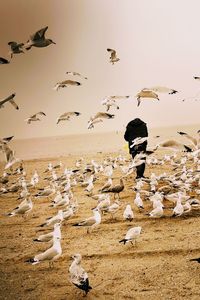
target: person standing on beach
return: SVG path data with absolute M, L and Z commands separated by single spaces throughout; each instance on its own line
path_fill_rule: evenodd
M 142 119 L 136 118 L 135 119 L 131 121 L 127 124 L 125 133 L 124 135 L 124 139 L 128 142 L 129 146 L 129 152 L 132 156 L 133 158 L 138 154 L 142 152 L 145 153 L 146 151 L 147 145 L 147 141 L 144 141 L 143 143 L 136 145 L 135 144 L 132 148 L 131 145 L 132 145 L 134 140 L 139 137 L 148 137 L 148 132 L 146 123 L 141 120 Z M 142 163 L 142 164 L 136 167 L 137 175 L 136 179 L 140 178 L 144 178 L 145 164 L 146 163 Z

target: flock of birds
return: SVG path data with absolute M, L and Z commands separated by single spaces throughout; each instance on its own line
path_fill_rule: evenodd
M 200 135 L 196 138 L 182 132 L 178 133 L 185 137 L 191 142 L 190 151 L 170 146 L 175 151 L 170 154 L 165 154 L 162 158 L 157 158 L 154 150 L 149 154 L 140 153 L 133 159 L 129 159 L 121 154 L 116 157 L 105 157 L 103 161 L 98 162 L 93 159 L 88 163 L 81 157 L 76 161 L 74 167 L 68 168 L 61 162 L 55 165 L 50 162 L 40 175 L 36 169 L 29 179 L 22 160 L 16 169 L 5 170 L 0 179 L 1 186 L 0 191 L 1 196 L 12 192 L 12 196 L 17 195 L 17 199 L 21 200 L 20 204 L 6 215 L 12 217 L 21 215 L 25 218 L 32 210 L 38 198 L 51 200 L 50 207 L 57 209 L 57 213 L 47 218 L 39 227 L 45 230 L 53 227 L 52 231 L 40 235 L 34 238 L 33 242 L 45 243 L 52 241 L 52 246 L 42 253 L 37 254 L 25 261 L 34 265 L 48 260 L 50 268 L 62 256 L 61 242 L 62 238 L 62 224 L 76 217 L 82 205 L 88 202 L 87 197 L 96 201 L 96 205 L 92 210 L 92 214 L 88 217 L 73 223 L 73 227 L 85 227 L 88 234 L 98 230 L 106 215 L 110 215 L 114 222 L 116 212 L 121 213 L 121 219 L 130 224 L 135 218 L 135 212 L 139 213 L 150 218 L 173 217 L 180 217 L 199 210 L 200 206 L 200 188 Z M 81 264 L 82 255 L 78 253 L 72 255 L 73 261 L 69 268 L 70 281 L 87 294 L 92 288 L 89 283 L 88 275 Z M 158 175 L 152 172 L 148 178 L 138 179 L 132 187 L 127 186 L 128 179 L 138 165 L 144 162 L 144 157 L 149 168 L 157 165 L 161 171 L 162 166 L 168 165 L 171 169 L 168 174 L 165 172 Z M 142 232 L 142 226 L 129 227 L 127 231 L 119 242 L 125 244 L 129 243 L 135 244 Z M 126 205 L 121 195 L 126 190 L 132 190 L 132 199 Z M 87 202 L 79 204 L 76 188 L 81 188 Z M 4 138 L 4 145 L 9 144 L 12 138 Z M 142 137 L 133 142 L 138 144 L 144 141 Z M 113 184 L 113 178 L 119 178 L 119 183 Z M 194 258 L 194 260 L 199 262 L 199 258 Z
M 10 148 L 9 144 L 13 136 L 0 139 L 0 149 L 5 154 L 6 162 L 3 174 L 0 178 L 0 196 L 9 193 L 16 194 L 21 201 L 19 205 L 6 215 L 12 217 L 20 215 L 24 217 L 32 211 L 36 198 L 47 198 L 52 200 L 51 206 L 58 209 L 56 214 L 48 218 L 39 227 L 46 228 L 53 227 L 52 231 L 41 235 L 35 238 L 33 242 L 52 242 L 52 246 L 42 253 L 37 254 L 26 261 L 32 264 L 37 264 L 48 260 L 51 267 L 62 254 L 62 248 L 61 244 L 62 236 L 61 230 L 63 222 L 75 217 L 80 205 L 73 194 L 77 186 L 83 188 L 85 195 L 97 201 L 96 206 L 92 211 L 92 215 L 73 224 L 76 227 L 86 227 L 88 234 L 100 227 L 105 214 L 110 214 L 113 220 L 117 211 L 121 211 L 122 218 L 129 223 L 135 218 L 134 209 L 138 210 L 141 214 L 146 214 L 151 218 L 160 218 L 164 216 L 167 200 L 173 205 L 171 217 L 180 217 L 200 207 L 200 199 L 191 196 L 191 191 L 200 196 L 200 129 L 195 137 L 191 136 L 184 132 L 177 133 L 189 141 L 190 145 L 172 140 L 167 140 L 156 145 L 153 150 L 138 154 L 135 158 L 130 160 L 120 155 L 115 158 L 109 157 L 99 164 L 93 160 L 88 164 L 81 158 L 76 161 L 74 168 L 64 168 L 62 161 L 57 165 L 49 164 L 43 174 L 38 174 L 37 169 L 29 180 L 22 160 L 15 157 L 14 151 Z M 150 166 L 154 165 L 161 166 L 167 164 L 171 166 L 174 171 L 173 175 L 165 173 L 158 175 L 151 173 L 149 177 L 138 180 L 132 188 L 135 196 L 131 203 L 127 204 L 122 212 L 123 203 L 120 197 L 126 187 L 126 181 L 129 175 L 133 173 L 136 167 L 145 161 Z M 11 60 L 15 54 L 21 54 L 33 47 L 46 47 L 56 42 L 45 37 L 48 26 L 34 33 L 26 43 L 8 42 L 10 49 L 9 55 Z M 69 267 L 70 281 L 87 294 L 92 288 L 89 283 L 88 274 L 81 265 L 82 256 L 78 253 L 72 256 L 73 262 Z M 116 115 L 109 113 L 111 108 L 119 109 L 118 101 L 132 97 L 130 96 L 115 96 L 107 96 L 101 103 L 106 108 L 106 112 L 96 112 L 88 121 L 88 129 L 93 129 L 94 125 L 101 122 L 105 119 L 113 119 Z M 159 93 L 175 94 L 179 91 L 170 88 L 159 86 L 142 89 L 136 96 L 139 107 L 142 99 L 154 99 L 159 100 Z M 129 243 L 136 243 L 142 232 L 142 226 L 130 227 L 119 242 L 124 244 Z M 182 154 L 179 159 L 175 151 L 172 155 L 165 155 L 160 160 L 153 154 L 161 147 L 178 151 Z M 54 88 L 56 90 L 70 86 L 80 86 L 81 82 L 69 79 L 57 82 Z M 64 122 L 82 114 L 74 111 L 64 113 L 58 117 L 56 123 Z M 17 111 L 19 108 L 14 99 L 16 94 L 14 93 L 0 101 L 0 108 L 3 108 L 6 103 L 10 103 Z M 47 115 L 41 111 L 28 117 L 25 121 L 29 124 L 40 120 Z M 114 64 L 120 61 L 115 50 L 108 47 L 107 51 L 110 55 L 110 63 Z M 120 174 L 119 184 L 113 184 L 113 172 Z M 77 76 L 87 81 L 87 77 L 75 72 L 66 72 L 67 75 Z M 133 145 L 144 143 L 144 137 L 133 140 Z M 0 64 L 7 64 L 11 62 L 0 56 Z M 102 178 L 104 183 L 97 191 L 96 187 Z M 152 210 L 146 211 L 146 203 L 151 206 Z M 15 163 L 19 163 L 18 168 L 14 169 Z M 41 188 L 41 182 L 48 185 Z M 200 261 L 200 257 L 192 260 Z M 199 77 L 193 77 L 198 81 Z M 15 182 L 12 182 L 14 176 Z

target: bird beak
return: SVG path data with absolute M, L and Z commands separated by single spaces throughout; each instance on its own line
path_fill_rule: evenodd
M 52 42 L 53 44 L 57 44 L 53 41 Z

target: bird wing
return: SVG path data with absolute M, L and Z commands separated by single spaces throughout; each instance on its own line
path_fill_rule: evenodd
M 8 101 L 12 104 L 15 109 L 19 110 L 19 108 L 15 101 L 13 100 Z
M 41 115 L 45 116 L 47 115 L 43 112 L 41 111 L 35 114 L 36 115 L 40 115 L 43 116 Z
M 94 119 L 101 118 L 112 118 L 115 116 L 113 115 L 108 113 L 102 112 L 98 112 L 94 117 Z
M 0 106 L 7 102 L 11 100 L 15 97 L 15 93 L 12 94 L 6 98 L 0 101 Z
M 19 46 L 17 42 L 12 41 L 7 44 L 11 47 L 11 50 L 16 51 L 14 50 L 18 49 Z
M 184 132 L 178 132 L 179 134 L 184 136 L 189 140 L 193 143 L 192 144 L 196 146 L 197 144 L 197 139 L 188 134 Z
M 10 62 L 8 60 L 2 57 L 0 57 L 0 64 L 8 64 Z
M 48 27 L 47 25 L 46 27 L 39 30 L 35 33 L 32 35 L 31 36 L 31 40 L 34 41 L 41 39 L 43 39 L 46 31 L 47 31 Z
M 46 260 L 50 260 L 54 258 L 58 253 L 58 252 L 53 245 L 52 247 L 48 249 L 44 252 L 40 254 L 36 255 L 34 259 L 37 260 L 41 261 Z

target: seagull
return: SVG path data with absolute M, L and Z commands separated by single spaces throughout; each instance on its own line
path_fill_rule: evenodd
M 26 119 L 24 120 L 28 123 L 26 124 L 31 124 L 31 122 L 38 121 L 40 121 L 40 118 L 36 116 L 39 116 L 37 115 L 42 116 L 46 116 L 46 114 L 45 113 L 41 111 L 42 112 L 39 112 L 33 115 Z
M 150 98 L 159 100 L 158 95 L 154 92 L 150 90 L 144 89 L 143 89 L 136 95 L 138 103 L 137 106 L 139 106 L 141 102 L 141 98 Z
M 67 87 L 68 86 L 80 86 L 81 84 L 80 82 L 71 80 L 66 80 L 56 83 L 55 87 L 54 85 L 54 90 L 58 91 L 58 89 Z
M 157 145 L 156 148 L 156 149 L 160 147 L 166 148 L 170 148 L 170 149 L 178 151 L 182 151 L 191 152 L 192 150 L 191 148 L 185 145 L 174 140 L 169 140 L 162 142 Z
M 5 168 L 5 170 L 10 168 L 16 163 L 20 161 L 20 159 L 15 157 L 15 154 L 13 150 L 6 144 L 2 145 L 0 145 L 0 151 L 1 149 L 4 153 L 6 158 L 6 164 L 4 170 Z
M 0 139 L 0 147 L 2 144 L 6 144 L 12 140 L 14 136 L 8 136 L 10 137 L 6 137 L 2 139 Z
M 114 64 L 115 63 L 119 61 L 120 60 L 117 56 L 116 50 L 108 48 L 107 49 L 107 50 L 110 54 L 110 63 Z
M 92 118 L 91 116 L 90 121 L 93 121 L 97 119 L 103 119 L 101 118 L 105 119 L 103 118 L 108 119 L 113 119 L 115 115 L 104 112 L 100 112 L 96 113 Z
M 95 227 L 101 223 L 101 215 L 99 210 L 95 208 L 94 210 L 93 208 L 93 216 L 86 219 L 82 221 L 72 225 L 75 226 L 84 226 L 88 227 L 87 229 L 87 233 L 89 233 L 89 228 L 91 228 L 91 230 Z
M 123 218 L 126 220 L 132 221 L 134 217 L 134 215 L 130 204 L 127 204 L 126 208 L 125 209 L 123 214 Z
M 7 44 L 10 46 L 11 50 L 9 52 L 11 59 L 13 56 L 13 54 L 17 54 L 24 53 L 23 48 L 21 48 L 25 45 L 23 43 L 19 43 L 19 44 L 16 42 L 12 41 Z
M 76 116 L 78 116 L 82 113 L 78 112 L 66 112 L 59 116 L 58 120 L 57 118 L 57 123 L 55 124 L 58 124 L 62 121 L 70 121 L 71 117 Z
M 31 211 L 33 207 L 33 203 L 32 203 L 31 199 L 26 199 L 22 201 L 19 206 L 15 208 L 12 212 L 7 215 L 11 217 L 18 215 L 22 215 L 26 214 Z
M 176 133 L 180 134 L 182 136 L 186 137 L 189 141 L 190 139 L 190 141 L 196 149 L 197 149 L 200 144 L 200 137 L 198 137 L 198 139 L 193 137 L 193 136 L 190 135 L 184 132 L 180 132 L 182 131 Z M 198 132 L 197 132 L 198 134 L 200 133 Z
M 144 209 L 143 204 L 143 202 L 140 196 L 140 193 L 138 192 L 137 191 L 136 196 L 134 200 L 134 204 L 140 209 Z
M 88 78 L 81 75 L 80 73 L 71 71 L 67 71 L 66 74 L 68 75 L 79 76 L 87 80 Z
M 16 94 L 14 93 L 4 99 L 2 100 L 0 100 L 0 109 L 3 108 L 5 103 L 10 102 L 13 106 L 15 109 L 19 110 L 19 107 L 18 106 L 13 99 L 14 98 Z
M 184 208 L 181 202 L 181 194 L 177 193 L 179 194 L 179 199 L 178 197 L 176 205 L 173 210 L 173 215 L 172 215 L 173 217 L 180 216 L 183 214 L 184 210 Z
M 167 93 L 171 95 L 171 94 L 175 94 L 179 92 L 178 91 L 167 87 L 159 86 L 154 86 L 156 87 L 152 87 L 146 90 L 149 90 L 160 93 Z
M 80 265 L 82 257 L 80 254 L 76 254 L 71 257 L 74 259 L 74 260 L 69 268 L 70 277 L 70 281 L 77 287 L 82 290 L 87 294 L 92 288 L 89 284 L 88 274 L 87 273 Z
M 30 38 L 24 46 L 24 47 L 26 50 L 30 50 L 33 46 L 36 47 L 46 47 L 50 45 L 51 44 L 56 44 L 53 40 L 45 38 L 45 34 L 48 28 L 48 26 L 46 26 L 46 27 L 39 30 L 37 32 L 30 36 Z
M 158 202 L 156 208 L 151 211 L 148 215 L 151 217 L 155 218 L 159 218 L 163 216 L 163 205 L 160 201 L 160 205 Z
M 103 122 L 103 120 L 99 118 L 97 119 L 93 120 L 95 121 L 90 120 L 89 119 L 87 128 L 90 129 L 94 128 L 94 124 L 96 124 L 102 122 Z
M 118 198 L 120 198 L 119 194 L 124 190 L 124 183 L 122 178 L 120 178 L 120 184 L 115 185 L 110 187 L 111 188 L 105 189 L 101 192 L 106 193 L 112 193 L 114 194 L 114 198 L 115 198 L 115 194 L 118 194 Z
M 129 229 L 126 234 L 125 238 L 119 241 L 121 244 L 123 241 L 124 245 L 129 242 L 131 242 L 131 244 L 133 244 L 132 241 L 134 240 L 135 245 L 136 243 L 136 239 L 140 236 L 142 228 L 139 225 L 138 227 L 134 227 Z
M 30 259 L 25 262 L 27 262 L 32 263 L 30 264 L 34 265 L 46 260 L 49 261 L 49 266 L 53 265 L 53 262 L 58 259 L 61 255 L 62 254 L 62 250 L 60 242 L 60 238 L 59 237 L 55 237 L 53 240 L 53 246 L 48 249 L 44 252 L 35 256 L 35 257 Z
M 47 219 L 46 222 L 38 226 L 41 227 L 47 226 L 51 225 L 55 225 L 54 224 L 59 222 L 60 224 L 63 220 L 63 211 L 61 210 L 59 210 L 57 214 L 54 216 Z
M 0 57 L 0 64 L 9 64 L 11 62 L 6 59 L 2 57 Z
M 116 109 L 119 109 L 119 107 L 116 103 L 115 99 L 105 98 L 106 99 L 102 100 L 101 104 L 106 106 L 106 111 L 109 111 L 111 107 L 116 107 Z
M 61 239 L 61 233 L 60 226 L 61 228 L 61 223 L 55 223 L 54 226 L 54 230 L 52 232 L 45 234 L 40 235 L 39 237 L 33 240 L 33 241 L 38 242 L 48 242 L 55 238 L 57 238 Z

